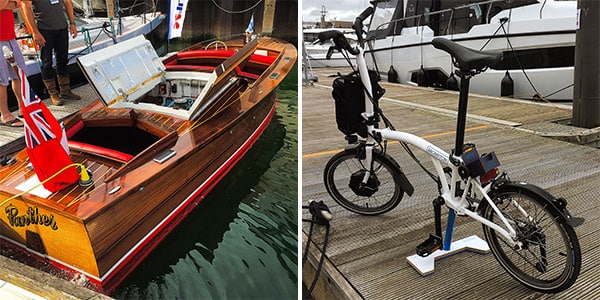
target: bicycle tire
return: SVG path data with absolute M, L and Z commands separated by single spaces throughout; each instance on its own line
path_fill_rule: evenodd
M 483 225 L 484 235 L 494 256 L 501 266 L 516 280 L 527 287 L 543 293 L 556 293 L 564 290 L 573 285 L 579 274 L 581 267 L 581 251 L 578 239 L 572 226 L 568 225 L 560 213 L 552 208 L 544 197 L 524 188 L 514 188 L 496 191 L 492 199 L 512 226 L 517 230 L 518 240 L 524 243 L 520 250 L 511 247 L 506 238 L 487 226 Z M 486 201 L 482 201 L 483 207 L 481 207 L 482 214 L 485 218 L 502 226 L 496 213 Z M 518 209 L 515 203 L 519 204 L 531 218 L 525 217 Z
M 363 178 L 366 171 L 364 164 L 364 159 L 357 155 L 357 150 L 345 150 L 333 156 L 327 163 L 324 170 L 324 181 L 327 191 L 334 201 L 344 208 L 355 213 L 365 215 L 379 215 L 394 209 L 400 202 L 404 193 L 400 183 L 399 166 L 391 157 L 376 150 L 373 151 L 373 169 L 376 171 L 369 177 L 367 191 L 357 191 L 358 187 L 358 181 Z

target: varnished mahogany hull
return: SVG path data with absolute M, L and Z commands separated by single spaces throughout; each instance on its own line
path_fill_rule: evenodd
M 74 220 L 62 215 L 58 212 L 38 207 L 38 214 L 53 215 L 61 230 L 69 224 L 66 232 L 61 232 L 60 236 L 53 234 L 47 226 L 38 226 L 45 230 L 38 233 L 42 238 L 44 244 L 59 242 L 60 246 L 46 246 L 44 250 L 63 249 L 65 256 L 50 253 L 44 254 L 32 250 L 21 236 L 28 233 L 18 233 L 8 225 L 10 221 L 2 214 L 2 248 L 11 255 L 28 255 L 27 262 L 50 273 L 72 280 L 78 281 L 89 288 L 108 294 L 117 287 L 135 268 L 204 198 L 249 150 L 268 125 L 275 111 L 276 103 L 276 95 L 274 91 L 241 118 L 215 136 L 213 140 L 185 157 L 150 181 L 143 184 L 136 188 L 137 192 L 130 192 L 100 213 L 86 220 Z M 79 256 L 81 262 L 70 264 L 69 256 Z M 19 215 L 29 205 L 14 203 L 19 209 Z
M 144 216 L 144 220 L 134 229 L 126 234 L 134 236 L 144 236 L 138 241 L 131 239 L 124 239 L 112 247 L 99 258 L 99 268 L 103 278 L 104 290 L 113 290 L 145 257 L 190 213 L 250 149 L 268 125 L 275 111 L 275 92 L 263 99 L 248 115 L 204 147 L 201 151 L 195 152 L 168 172 L 164 172 L 154 183 L 146 186 L 143 192 L 138 193 L 139 200 L 146 198 L 149 191 L 156 191 L 151 194 L 157 195 L 161 194 L 167 198 L 160 206 L 155 208 Z M 122 203 L 122 207 L 114 206 L 113 210 L 127 209 L 127 203 Z M 174 189 L 165 189 L 165 183 L 174 185 Z M 203 166 L 196 173 L 194 169 L 198 170 L 198 166 Z M 221 147 L 228 143 L 229 147 Z M 125 257 L 122 253 L 129 253 Z

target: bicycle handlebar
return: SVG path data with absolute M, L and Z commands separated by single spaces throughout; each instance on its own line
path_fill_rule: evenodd
M 359 50 L 350 46 L 350 44 L 342 32 L 335 30 L 330 30 L 319 33 L 317 40 L 313 43 L 323 42 L 330 39 L 333 40 L 335 46 L 332 46 L 329 50 L 326 57 L 328 59 L 330 58 L 334 49 L 336 49 L 341 52 L 342 48 L 343 49 L 347 50 L 350 54 L 355 55 L 359 55 Z M 352 26 L 357 36 L 358 42 L 361 48 L 364 48 L 363 27 L 363 21 L 373 14 L 374 10 L 374 6 L 379 2 L 390 1 L 388 0 L 374 0 L 369 2 L 373 5 L 368 7 L 355 19 L 355 21 Z
M 350 44 L 342 32 L 335 30 L 330 30 L 319 33 L 318 40 L 322 42 L 329 39 L 333 40 L 335 46 L 332 46 L 339 51 L 343 49 L 347 50 L 350 53 L 354 55 L 358 55 L 358 50 L 350 46 Z M 331 49 L 328 54 L 328 58 L 330 57 Z
M 373 14 L 374 10 L 373 6 L 369 6 L 356 18 L 354 23 L 351 27 L 355 30 L 358 40 L 360 47 L 364 47 L 364 40 L 362 35 L 363 31 L 363 21 L 367 18 Z

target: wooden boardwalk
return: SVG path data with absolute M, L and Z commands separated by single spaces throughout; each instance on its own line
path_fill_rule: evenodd
M 79 110 L 94 100 L 98 99 L 97 93 L 95 91 L 88 83 L 72 90 L 81 96 L 82 96 L 82 100 L 76 100 L 64 101 L 64 106 L 56 106 L 52 105 L 49 99 L 44 100 L 44 102 L 56 118 L 59 120 L 63 119 Z M 22 127 L 12 128 L 5 126 L 0 126 L 0 159 L 2 159 L 5 155 L 10 154 L 22 149 L 25 145 L 24 138 L 24 130 Z M 17 115 L 16 110 L 13 115 Z
M 388 151 L 400 164 L 415 188 L 412 198 L 406 195 L 398 207 L 384 215 L 369 217 L 353 214 L 336 205 L 325 190 L 322 177 L 323 167 L 331 156 L 346 146 L 343 136 L 336 128 L 330 85 L 332 78 L 326 76 L 336 70 L 319 70 L 317 85 L 302 88 L 302 203 L 307 204 L 309 200 L 323 200 L 330 208 L 334 216 L 332 221 L 326 260 L 319 284 L 313 295 L 317 299 L 355 298 L 374 299 L 530 299 L 595 299 L 600 298 L 600 273 L 596 269 L 600 255 L 600 218 L 597 212 L 600 205 L 600 149 L 547 138 L 541 136 L 561 136 L 566 139 L 597 134 L 595 130 L 583 130 L 552 122 L 571 118 L 571 108 L 561 105 L 536 103 L 487 97 L 470 97 L 465 141 L 476 143 L 480 153 L 495 151 L 503 169 L 508 172 L 510 178 L 529 182 L 545 188 L 555 195 L 566 198 L 570 212 L 586 219 L 584 224 L 576 228 L 583 255 L 582 271 L 576 283 L 567 291 L 554 295 L 546 295 L 534 292 L 520 285 L 502 269 L 493 256 L 464 252 L 436 262 L 436 271 L 431 275 L 422 278 L 406 261 L 406 257 L 415 254 L 415 247 L 434 231 L 432 201 L 437 195 L 435 184 L 398 145 L 389 145 Z M 453 147 L 457 93 L 382 83 L 387 91 L 381 103 L 383 110 L 398 130 L 410 132 L 427 139 L 448 151 Z M 483 236 L 481 225 L 467 218 L 457 217 L 453 240 L 473 235 Z M 302 269 L 304 285 L 310 284 L 320 254 L 313 245 L 308 264 Z M 324 228 L 318 227 L 312 237 L 318 247 L 322 246 Z M 415 149 L 416 156 L 429 167 L 433 166 L 427 155 Z M 303 224 L 303 246 L 309 225 Z M 443 225 L 448 210 L 443 207 Z M 309 218 L 308 212 L 302 211 L 302 217 Z

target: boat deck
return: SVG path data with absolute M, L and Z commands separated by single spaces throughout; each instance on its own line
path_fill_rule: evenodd
M 0 267 L 2 271 L 0 274 L 0 295 L 7 297 L 26 297 L 31 299 L 59 297 L 68 297 L 94 299 L 111 299 L 111 298 L 86 288 L 50 275 L 6 257 L 0 255 Z M 98 97 L 90 86 L 86 84 L 80 87 L 74 89 L 74 92 L 82 96 L 82 100 L 76 101 L 68 101 L 62 106 L 54 106 L 46 102 L 49 108 L 57 118 L 63 118 L 77 111 L 90 103 Z M 23 128 L 13 128 L 3 127 L 0 131 L 0 158 L 6 154 L 11 153 L 24 147 Z M 16 116 L 16 111 L 12 113 Z
M 564 125 L 564 120 L 571 117 L 571 109 L 565 105 L 527 102 L 516 100 L 474 96 L 470 98 L 465 141 L 477 144 L 480 153 L 495 151 L 503 169 L 515 180 L 523 180 L 545 188 L 553 194 L 568 199 L 570 213 L 587 219 L 584 224 L 576 228 L 581 245 L 583 266 L 578 279 L 571 288 L 557 295 L 544 295 L 523 287 L 503 270 L 493 256 L 465 252 L 437 261 L 434 274 L 422 278 L 408 263 L 406 257 L 415 254 L 415 247 L 427 238 L 434 229 L 432 201 L 437 195 L 434 183 L 397 144 L 390 144 L 388 151 L 400 164 L 408 178 L 416 188 L 412 198 L 405 195 L 398 207 L 383 215 L 372 217 L 356 215 L 338 206 L 327 193 L 323 184 L 323 168 L 328 159 L 346 146 L 343 136 L 336 128 L 331 90 L 332 75 L 339 71 L 343 74 L 349 70 L 322 69 L 317 71 L 319 82 L 302 90 L 302 203 L 307 204 L 309 200 L 324 201 L 332 211 L 331 232 L 320 282 L 313 294 L 314 299 L 480 299 L 484 298 L 513 299 L 564 299 L 568 298 L 591 299 L 600 297 L 598 267 L 600 227 L 600 219 L 597 213 L 599 202 L 595 200 L 600 191 L 600 149 L 566 142 L 541 136 L 552 136 L 566 140 L 579 140 L 588 143 L 597 139 L 598 129 L 584 130 Z M 387 91 L 380 103 L 383 110 L 398 130 L 410 132 L 427 139 L 448 151 L 454 145 L 455 113 L 458 96 L 456 92 L 444 91 L 386 83 L 381 83 Z M 454 231 L 454 241 L 472 235 L 483 237 L 481 225 L 467 218 L 458 217 Z M 320 254 L 312 244 L 308 263 L 302 270 L 304 285 L 310 285 Z M 313 238 L 318 247 L 322 247 L 325 229 L 317 226 Z M 432 166 L 427 156 L 418 150 L 414 153 L 427 166 Z M 303 223 L 303 246 L 309 226 Z M 447 208 L 442 210 L 442 222 L 445 229 Z M 311 218 L 307 211 L 302 211 L 303 218 Z

